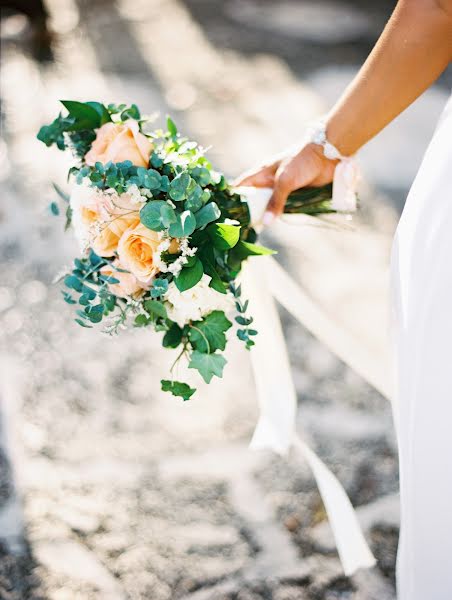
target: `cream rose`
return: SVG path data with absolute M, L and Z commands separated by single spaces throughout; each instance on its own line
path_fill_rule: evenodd
M 145 283 L 149 283 L 158 272 L 157 264 L 154 256 L 161 241 L 157 232 L 151 230 L 140 223 L 139 224 L 126 230 L 122 235 L 119 241 L 117 251 L 120 262 L 141 282 Z
M 104 164 L 111 162 L 116 163 L 128 160 L 137 166 L 148 167 L 150 154 L 153 148 L 152 144 L 148 138 L 140 132 L 138 122 L 134 120 L 129 120 L 121 124 L 107 123 L 98 129 L 96 138 L 92 144 L 90 151 L 86 154 L 85 159 L 87 165 L 93 165 L 97 162 Z
M 101 274 L 117 279 L 120 283 L 107 284 L 111 293 L 119 297 L 138 296 L 146 289 L 143 286 L 131 272 L 124 272 L 124 266 L 117 259 L 113 261 L 112 265 L 106 265 L 101 268 Z M 119 271 L 114 268 L 115 267 L 122 270 Z

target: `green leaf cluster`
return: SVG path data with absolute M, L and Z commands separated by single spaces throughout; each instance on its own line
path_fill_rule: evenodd
M 118 299 L 108 289 L 108 284 L 119 282 L 115 278 L 102 275 L 101 270 L 108 262 L 91 251 L 87 259 L 75 259 L 71 272 L 64 277 L 64 284 L 69 291 L 63 291 L 63 298 L 69 304 L 73 305 L 77 304 L 81 307 L 76 310 L 77 317 L 75 321 L 83 327 L 88 327 L 101 322 L 103 318 L 111 313 L 117 305 Z M 76 300 L 73 296 L 78 296 Z

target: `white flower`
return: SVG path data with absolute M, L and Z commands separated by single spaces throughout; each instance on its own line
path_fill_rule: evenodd
M 154 255 L 154 262 L 157 266 L 160 272 L 170 272 L 174 277 L 178 276 L 183 267 L 188 261 L 188 257 L 192 257 L 196 254 L 197 248 L 195 247 L 190 247 L 188 238 L 180 238 L 177 240 L 178 244 L 178 251 L 180 255 L 176 260 L 170 263 L 166 263 L 162 258 L 162 254 L 169 249 L 173 239 L 161 236 L 162 241 L 160 243 Z
M 164 297 L 168 316 L 173 321 L 182 327 L 190 321 L 196 321 L 200 320 L 205 316 L 215 310 L 222 310 L 226 312 L 232 308 L 234 303 L 233 297 L 230 293 L 224 294 L 219 293 L 209 286 L 211 279 L 208 275 L 204 274 L 200 281 L 193 287 L 188 290 L 181 292 L 178 290 L 174 282 L 171 282 Z
M 143 204 L 147 199 L 144 195 L 142 190 L 135 184 L 133 184 L 127 188 L 127 193 L 130 197 L 131 202 L 135 204 Z
M 98 191 L 89 185 L 89 181 L 85 178 L 80 185 L 74 185 L 72 189 L 69 203 L 72 210 L 72 225 L 82 253 L 86 253 L 90 245 L 91 235 L 90 230 L 95 220 L 99 218 L 100 209 L 99 204 Z

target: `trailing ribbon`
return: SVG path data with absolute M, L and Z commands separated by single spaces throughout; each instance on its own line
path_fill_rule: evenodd
M 335 539 L 340 559 L 346 575 L 352 575 L 357 569 L 372 567 L 376 562 L 365 540 L 352 505 L 339 481 L 309 446 L 301 439 L 296 430 L 297 399 L 283 333 L 275 301 L 279 301 L 301 323 L 300 315 L 296 309 L 298 286 L 272 257 L 248 258 L 242 278 L 244 293 L 252 304 L 254 322 L 259 333 L 259 343 L 250 351 L 260 411 L 260 416 L 251 443 L 252 449 L 270 449 L 280 454 L 286 454 L 292 446 L 309 464 L 318 485 Z M 251 195 L 247 190 L 246 194 L 253 222 L 260 219 L 269 197 L 269 190 L 256 190 Z

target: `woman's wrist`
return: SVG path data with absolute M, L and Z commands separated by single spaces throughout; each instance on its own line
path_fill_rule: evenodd
M 340 149 L 334 144 L 329 136 L 327 129 L 327 118 L 325 117 L 315 122 L 308 128 L 307 135 L 308 141 L 314 144 L 320 149 L 326 159 L 334 161 L 346 160 L 349 156 L 340 151 Z

